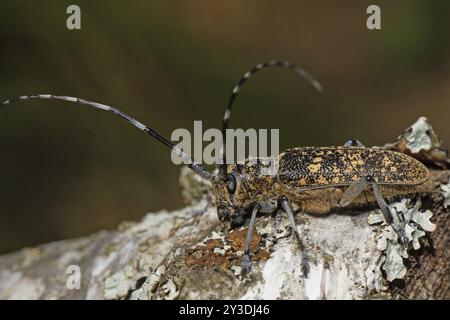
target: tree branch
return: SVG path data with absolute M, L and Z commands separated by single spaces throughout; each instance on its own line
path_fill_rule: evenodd
M 420 249 L 409 251 L 407 259 L 395 239 L 390 238 L 389 227 L 383 224 L 378 210 L 370 209 L 323 216 L 296 215 L 296 222 L 304 227 L 306 249 L 310 263 L 310 271 L 306 276 L 301 269 L 301 256 L 285 214 L 260 217 L 255 225 L 257 230 L 252 243 L 252 268 L 249 275 L 241 275 L 240 265 L 245 244 L 246 226 L 234 229 L 227 223 L 219 223 L 208 182 L 184 169 L 180 179 L 184 188 L 183 195 L 190 202 L 186 208 L 171 212 L 163 211 L 147 214 L 140 222 L 124 222 L 115 230 L 99 232 L 88 237 L 45 244 L 0 257 L 0 299 L 175 299 L 280 299 L 350 299 L 387 298 L 449 298 L 450 273 L 449 260 L 449 211 L 445 197 L 450 177 L 450 170 L 431 170 L 433 188 L 429 194 L 421 196 L 421 207 L 408 202 L 401 202 L 391 205 L 394 210 L 405 210 L 405 217 L 411 216 L 412 237 L 419 237 Z M 427 209 L 431 210 L 436 230 L 422 237 L 420 228 L 432 228 L 427 219 Z M 405 132 L 396 143 L 385 146 L 394 150 L 399 144 L 405 149 L 411 133 Z M 419 154 L 427 156 L 427 161 L 438 161 L 421 147 Z M 439 150 L 434 143 L 430 150 Z M 390 277 L 402 278 L 388 281 Z

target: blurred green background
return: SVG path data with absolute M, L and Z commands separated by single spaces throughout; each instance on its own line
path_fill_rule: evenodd
M 280 128 L 281 149 L 304 145 L 339 145 L 349 138 L 357 138 L 367 145 L 382 144 L 392 140 L 421 115 L 427 116 L 448 147 L 450 142 L 450 1 L 376 1 L 382 12 L 382 31 L 369 31 L 366 27 L 366 9 L 373 1 L 68 1 L 34 1 L 2 0 L 0 7 L 0 101 L 21 94 L 50 93 L 71 95 L 115 105 L 167 136 L 176 128 L 193 129 L 193 120 L 204 120 L 204 128 L 219 127 L 230 91 L 241 75 L 257 63 L 272 59 L 288 59 L 303 66 L 323 83 L 325 91 L 320 96 L 303 80 L 285 70 L 268 70 L 256 76 L 242 91 L 233 114 L 232 127 Z M 0 111 L 0 254 L 44 242 L 85 235 L 104 228 L 113 228 L 123 220 L 139 219 L 147 212 L 162 209 L 174 209 L 182 206 L 178 177 L 180 167 L 174 166 L 166 148 L 111 114 L 60 102 L 35 101 L 13 105 Z M 77 3 L 82 9 L 82 31 L 69 31 L 66 27 L 66 7 Z

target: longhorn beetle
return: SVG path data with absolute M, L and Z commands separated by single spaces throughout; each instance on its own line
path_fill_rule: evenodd
M 346 206 L 365 206 L 369 204 L 377 203 L 383 214 L 385 221 L 391 225 L 404 245 L 409 248 L 409 241 L 405 235 L 404 228 L 396 215 L 390 212 L 384 198 L 391 199 L 396 196 L 411 196 L 424 192 L 428 189 L 429 171 L 422 163 L 404 154 L 374 147 L 366 148 L 357 140 L 350 139 L 343 146 L 329 147 L 300 147 L 287 150 L 278 156 L 278 171 L 272 175 L 262 175 L 261 171 L 268 163 L 261 158 L 254 162 L 247 159 L 244 163 L 227 164 L 226 153 L 222 151 L 223 160 L 216 171 L 210 172 L 173 144 L 154 130 L 114 107 L 74 97 L 45 94 L 22 96 L 4 101 L 0 107 L 22 100 L 41 99 L 59 100 L 76 103 L 111 112 L 153 137 L 174 151 L 197 174 L 211 182 L 216 203 L 218 216 L 221 221 L 238 221 L 250 213 L 250 220 L 246 239 L 244 256 L 242 262 L 243 273 L 250 269 L 250 247 L 257 213 L 272 213 L 279 209 L 283 209 L 287 213 L 290 224 L 302 249 L 303 247 L 301 233 L 294 219 L 294 211 L 313 214 L 325 214 Z M 270 61 L 256 66 L 242 76 L 232 92 L 223 118 L 222 129 L 224 145 L 222 150 L 226 150 L 226 134 L 234 102 L 243 84 L 255 73 L 267 67 L 282 67 L 292 70 L 307 79 L 316 90 L 322 91 L 321 85 L 303 69 L 292 63 L 281 61 Z M 307 270 L 305 258 L 301 267 Z M 303 258 L 306 251 L 302 250 Z

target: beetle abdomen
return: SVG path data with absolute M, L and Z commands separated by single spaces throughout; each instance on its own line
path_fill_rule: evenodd
M 427 180 L 429 173 L 427 168 L 420 162 L 404 154 L 388 150 L 372 148 L 340 147 L 307 147 L 290 149 L 280 155 L 278 177 L 279 182 L 283 185 L 291 187 L 314 188 L 347 185 L 364 176 L 371 175 L 378 184 L 413 185 L 420 184 Z

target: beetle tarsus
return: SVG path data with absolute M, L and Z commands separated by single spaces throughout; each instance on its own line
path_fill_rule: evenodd
M 389 209 L 386 203 L 378 186 L 375 182 L 372 182 L 372 186 L 376 200 L 383 214 L 385 220 L 387 224 L 388 224 L 393 228 L 397 235 L 400 243 L 404 245 L 406 249 L 410 249 L 411 245 L 409 240 L 406 236 L 404 229 L 400 222 L 398 218 L 394 217 L 393 213 Z
M 392 228 L 393 228 L 397 235 L 400 243 L 407 249 L 411 249 L 411 244 L 407 236 L 406 235 L 404 230 L 401 225 L 398 224 L 394 222 L 394 223 L 391 224 Z

